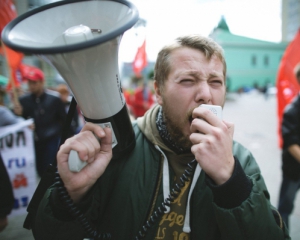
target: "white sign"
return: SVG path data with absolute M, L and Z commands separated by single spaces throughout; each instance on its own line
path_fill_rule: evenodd
M 0 151 L 9 176 L 13 187 L 13 191 L 15 200 L 13 210 L 9 216 L 14 216 L 23 214 L 27 213 L 26 209 L 33 195 L 37 185 L 37 178 L 35 164 L 35 155 L 34 148 L 33 131 L 28 126 L 32 124 L 34 120 L 30 119 L 16 124 L 11 125 L 4 127 L 0 127 Z

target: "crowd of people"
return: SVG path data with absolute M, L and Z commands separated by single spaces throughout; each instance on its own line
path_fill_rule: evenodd
M 58 150 L 61 134 L 70 104 L 71 94 L 67 85 L 61 84 L 55 88 L 56 94 L 49 93 L 45 87 L 45 75 L 39 68 L 33 68 L 23 77 L 28 86 L 28 92 L 19 97 L 12 109 L 7 108 L 2 101 L 0 104 L 1 126 L 14 124 L 25 119 L 33 118 L 35 149 L 36 169 L 39 176 L 43 177 L 48 165 L 57 159 L 59 173 L 71 202 L 78 208 L 95 228 L 94 237 L 101 232 L 108 232 L 115 239 L 175 239 L 215 239 L 289 239 L 289 217 L 293 209 L 295 196 L 300 187 L 300 120 L 299 96 L 287 107 L 283 117 L 282 132 L 284 143 L 282 154 L 283 168 L 283 177 L 278 208 L 271 205 L 267 188 L 255 159 L 249 150 L 233 140 L 234 124 L 218 118 L 208 110 L 198 106 L 204 104 L 224 106 L 226 97 L 226 62 L 222 48 L 211 39 L 198 35 L 188 35 L 177 38 L 159 51 L 154 71 L 154 79 L 152 87 L 142 77 L 134 90 L 123 89 L 124 95 L 136 137 L 136 144 L 133 151 L 117 159 L 112 155 L 111 130 L 92 123 L 83 124 L 80 110 L 76 111 L 69 130 L 68 139 Z M 53 185 L 47 191 L 39 206 L 33 226 L 33 233 L 36 239 L 74 239 L 93 238 L 91 232 L 85 231 L 85 226 L 78 225 L 79 219 L 69 211 L 62 199 L 57 185 Z M 87 166 L 77 173 L 70 172 L 66 163 L 71 150 L 77 151 L 81 160 L 89 162 Z M 0 211 L 0 232 L 7 224 L 10 204 L 6 204 L 4 214 Z M 294 70 L 300 85 L 300 64 Z
M 5 86 L 1 86 L 0 111 L 1 116 L 0 121 L 0 126 L 4 126 L 16 123 L 28 119 L 33 118 L 35 123 L 31 126 L 34 130 L 35 151 L 37 172 L 40 178 L 44 174 L 48 165 L 52 163 L 55 158 L 60 141 L 61 134 L 64 122 L 69 109 L 72 97 L 69 87 L 63 83 L 59 84 L 55 87 L 49 88 L 45 88 L 46 80 L 44 74 L 41 69 L 34 67 L 30 67 L 23 75 L 23 82 L 25 82 L 27 90 L 17 89 L 19 94 L 17 99 L 13 99 L 12 95 L 12 91 L 6 92 Z M 137 87 L 131 90 L 124 90 L 124 95 L 128 108 L 128 112 L 132 120 L 142 116 L 155 102 L 155 98 L 151 89 L 141 78 L 137 83 Z M 70 137 L 78 133 L 84 123 L 84 118 L 81 113 L 79 108 L 77 108 L 72 119 L 68 136 Z
M 137 77 L 139 78 L 134 77 L 132 81 L 133 83 L 131 84 L 135 87 L 124 89 L 123 87 L 123 91 L 126 102 L 131 119 L 133 120 L 143 116 L 147 110 L 149 110 L 156 102 L 155 94 L 154 94 L 152 86 L 153 81 L 151 80 L 146 81 L 143 77 Z

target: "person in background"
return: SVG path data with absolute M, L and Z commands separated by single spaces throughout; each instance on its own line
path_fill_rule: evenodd
M 19 105 L 14 106 L 14 113 L 21 116 L 25 119 L 33 118 L 35 127 L 35 150 L 36 166 L 38 174 L 41 178 L 47 169 L 48 165 L 52 163 L 55 158 L 58 149 L 61 132 L 66 116 L 65 108 L 60 98 L 46 92 L 44 87 L 45 81 L 43 72 L 37 68 L 33 67 L 25 73 L 24 76 L 25 81 L 28 81 L 28 87 L 29 93 L 24 95 L 19 98 Z
M 0 151 L 0 232 L 1 232 L 5 229 L 8 224 L 8 220 L 7 217 L 10 213 L 13 207 L 14 201 L 13 191 L 11 182 L 8 175 L 7 170 L 5 166 Z M 6 93 L 4 89 L 0 87 L 0 127 L 6 126 L 17 123 L 24 120 L 20 117 L 18 117 L 12 113 L 12 111 L 5 106 L 4 105 L 4 97 Z
M 55 184 L 47 190 L 39 206 L 34 224 L 33 232 L 36 239 L 51 240 L 94 238 L 94 232 L 88 234 L 85 229 L 95 229 L 100 233 L 110 233 L 112 239 L 124 240 L 131 239 L 151 240 L 155 239 L 244 240 L 257 240 L 268 239 L 277 240 L 290 239 L 288 231 L 282 222 L 280 214 L 270 203 L 269 194 L 260 170 L 251 152 L 233 139 L 234 124 L 220 119 L 212 112 L 200 105 L 205 104 L 224 106 L 226 98 L 226 64 L 222 47 L 209 38 L 197 35 L 186 35 L 178 38 L 161 50 L 156 61 L 154 76 L 154 87 L 157 104 L 148 110 L 143 117 L 138 118 L 132 123 L 136 138 L 136 143 L 132 152 L 118 157 L 112 154 L 112 130 L 108 127 L 104 128 L 92 123 L 86 123 L 80 133 L 65 141 L 57 155 L 58 171 L 68 195 L 60 193 L 63 188 Z M 77 151 L 81 160 L 89 163 L 79 172 L 71 172 L 68 166 L 68 160 L 71 150 Z M 68 204 L 73 201 L 76 208 Z M 70 196 L 70 201 L 64 198 Z
M 263 93 L 266 100 L 268 100 L 268 99 L 270 95 L 270 90 L 272 86 L 270 81 L 268 79 L 265 83 L 265 84 L 262 88 L 261 92 Z
M 287 105 L 284 111 L 283 116 L 281 128 L 282 137 L 283 141 L 282 158 L 282 181 L 280 190 L 279 199 L 278 209 L 281 215 L 287 226 L 289 226 L 289 217 L 292 212 L 294 208 L 294 203 L 297 191 L 300 189 L 300 95 L 298 94 L 291 103 Z M 296 77 L 299 84 L 300 84 L 300 62 L 294 69 L 294 73 Z
M 0 127 L 3 126 L 5 126 L 17 123 L 24 120 L 23 118 L 15 115 L 9 108 L 5 106 L 4 102 L 4 98 L 6 94 L 5 90 L 4 88 L 0 88 L 0 123 Z
M 5 126 L 17 123 L 24 120 L 23 118 L 17 116 L 9 109 L 5 106 L 1 106 L 0 104 L 0 117 L 1 115 L 0 122 L 0 126 Z
M 142 117 L 148 109 L 152 106 L 154 102 L 153 99 L 153 95 L 150 90 L 146 83 L 141 79 L 139 84 L 140 84 L 134 91 L 132 105 L 132 107 L 135 118 Z
M 9 215 L 13 208 L 14 202 L 14 197 L 13 192 L 12 185 L 2 158 L 1 153 L 0 154 L 0 232 L 1 232 L 5 229 L 8 224 L 8 221 L 7 216 Z
M 123 87 L 122 86 L 122 90 L 126 104 L 129 117 L 131 121 L 134 121 L 135 119 L 133 112 L 133 106 L 132 108 L 133 98 L 133 91 L 130 90 L 130 89 Z
M 56 91 L 60 94 L 60 97 L 65 107 L 66 114 L 68 112 L 70 106 L 71 100 L 70 92 L 66 84 L 61 84 L 56 87 Z M 76 106 L 76 110 L 72 119 L 69 133 L 69 137 L 70 137 L 76 134 L 80 131 L 79 120 L 78 108 Z

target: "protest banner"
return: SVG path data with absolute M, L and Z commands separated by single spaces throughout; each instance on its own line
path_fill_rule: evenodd
M 13 187 L 13 191 L 15 200 L 13 209 L 9 217 L 23 214 L 27 213 L 26 209 L 32 197 L 37 185 L 37 177 L 35 165 L 35 158 L 34 147 L 33 130 L 27 127 L 33 123 L 33 119 L 30 119 L 25 121 L 4 127 L 0 127 L 0 151 L 9 176 Z

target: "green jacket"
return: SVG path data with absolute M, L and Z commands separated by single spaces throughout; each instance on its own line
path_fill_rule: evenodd
M 122 159 L 113 159 L 103 175 L 84 198 L 79 207 L 100 233 L 111 233 L 112 239 L 123 240 L 135 239 L 142 226 L 155 209 L 163 202 L 162 179 L 162 155 L 149 140 L 141 130 L 141 124 L 133 123 L 136 139 L 136 146 L 133 151 Z M 240 205 L 233 208 L 226 208 L 218 206 L 214 200 L 214 192 L 204 172 L 202 170 L 195 187 L 191 199 L 191 209 L 190 222 L 191 230 L 190 239 L 195 240 L 277 240 L 290 239 L 288 232 L 281 220 L 280 216 L 276 209 L 270 205 L 268 192 L 258 166 L 250 152 L 238 143 L 234 142 L 233 147 L 234 156 L 240 163 L 241 167 L 252 183 L 252 187 L 250 193 Z M 58 197 L 57 190 L 53 185 L 46 193 L 39 207 L 33 230 L 36 239 L 47 240 L 74 240 L 86 237 L 81 227 L 68 213 Z M 150 228 L 144 239 L 153 240 L 156 236 L 159 220 Z M 228 200 L 238 197 L 223 192 L 224 197 Z M 172 179 L 172 169 L 170 169 L 170 179 Z

